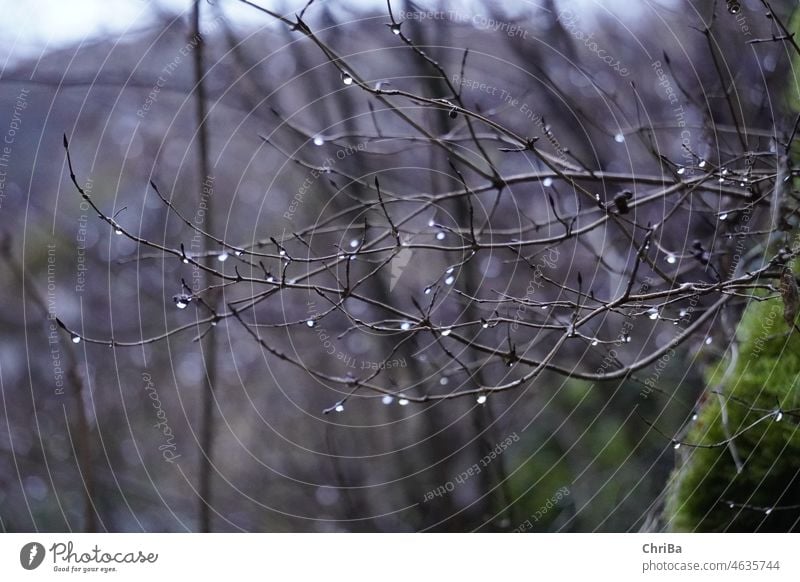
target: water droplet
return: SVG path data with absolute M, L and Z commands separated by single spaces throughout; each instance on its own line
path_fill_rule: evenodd
M 314 145 L 318 146 L 322 146 L 325 142 L 323 137 L 319 135 L 318 135 L 313 138 L 313 141 Z
M 442 377 L 439 382 L 441 386 L 442 385 L 446 385 L 449 383 L 449 379 L 446 377 Z
M 777 411 L 777 412 L 775 415 L 775 420 L 776 422 L 780 422 L 782 420 L 783 416 L 783 415 L 782 411 Z
M 454 267 L 451 267 L 446 270 L 446 274 L 452 274 L 454 271 Z
M 729 172 L 727 168 L 723 168 L 721 172 L 722 175 L 725 176 L 729 173 Z
M 544 187 L 548 187 L 552 186 L 553 182 L 552 178 L 548 177 L 543 180 L 543 185 Z
M 432 290 L 431 287 L 426 287 L 424 290 L 424 294 L 426 295 L 430 294 Z
M 704 344 L 709 345 L 712 343 L 712 339 L 711 337 L 707 337 Z
M 341 77 L 343 84 L 348 86 L 352 84 L 353 82 L 353 78 L 347 73 L 342 73 Z
M 597 346 L 599 343 L 600 342 L 596 339 L 594 339 L 591 343 L 592 346 Z
M 649 319 L 654 320 L 660 319 L 659 318 L 659 313 L 657 309 L 653 308 L 654 309 L 649 310 Z
M 705 167 L 707 162 L 705 160 L 701 160 L 698 165 L 699 168 L 703 168 Z
M 335 411 L 338 412 L 343 412 L 344 410 L 344 406 L 340 403 L 335 406 Z
M 356 239 L 352 239 L 349 244 L 351 248 L 355 248 L 359 245 L 359 241 Z
M 489 324 L 488 322 L 483 322 L 482 327 L 484 329 L 485 329 L 489 328 Z
M 115 235 L 122 235 L 123 231 L 118 227 L 115 227 L 114 231 Z
M 482 394 L 483 395 L 478 396 L 477 400 L 475 401 L 479 404 L 484 404 L 487 400 L 487 396 Z
M 623 143 L 625 140 L 625 138 L 623 134 L 621 133 L 617 133 L 614 138 L 617 143 Z
M 279 254 L 281 257 L 286 256 L 286 251 L 284 249 L 280 249 Z
M 403 322 L 400 327 L 402 331 L 403 330 L 409 330 L 411 326 L 412 325 L 408 322 Z
M 764 511 L 765 515 L 770 515 L 773 510 L 772 508 L 768 508 Z
M 77 334 L 73 334 L 72 333 L 71 338 L 72 343 L 76 344 L 80 343 L 81 339 Z
M 729 502 L 728 505 L 729 508 L 732 509 L 733 509 L 735 505 L 734 504 L 733 502 Z
M 698 414 L 696 413 L 694 413 L 691 418 L 692 421 L 696 421 L 698 418 Z
M 189 261 L 188 257 L 184 256 L 182 259 L 182 261 L 184 264 L 188 264 L 189 262 Z
M 725 178 L 724 177 L 720 177 L 718 180 L 719 183 L 723 183 L 725 182 Z
M 400 28 L 400 24 L 392 24 L 390 27 L 391 32 L 396 35 L 399 35 L 401 31 Z
M 382 403 L 385 405 L 390 405 L 394 400 L 393 396 L 388 395 L 384 395 L 382 398 Z
M 173 301 L 174 301 L 178 309 L 185 309 L 191 301 L 191 297 L 187 295 L 183 294 L 178 294 L 173 297 Z
M 266 280 L 269 284 L 270 283 L 274 282 L 274 277 L 272 276 L 268 276 Z
M 446 278 L 444 282 L 445 282 L 446 285 L 452 285 L 455 279 L 452 275 Z
M 243 253 L 243 251 L 238 249 L 234 251 L 234 255 L 238 257 L 242 255 Z
M 722 213 L 724 214 L 719 215 L 719 220 L 723 221 L 727 219 L 728 218 L 728 214 L 726 213 Z
M 684 167 L 680 167 L 679 169 L 678 167 L 677 173 L 678 175 L 682 175 L 685 174 L 686 169 Z
M 401 406 L 405 406 L 409 404 L 409 400 L 401 395 L 398 401 L 398 404 Z
M 448 329 L 450 328 L 446 329 L 445 329 L 440 332 L 442 337 L 446 337 L 450 335 L 452 333 L 452 329 Z
M 666 258 L 666 262 L 669 264 L 675 264 L 677 260 L 676 256 L 672 254 L 668 254 Z
M 430 227 L 434 227 L 435 225 L 435 221 L 432 219 L 431 218 L 428 222 L 428 226 Z
M 681 443 L 677 441 L 673 441 L 673 449 L 677 450 L 678 449 L 680 448 L 681 444 Z
M 679 315 L 681 318 L 685 317 L 688 313 L 689 312 L 685 309 L 681 309 L 679 313 Z
M 627 334 L 623 335 L 623 337 L 624 343 L 630 343 L 631 341 L 631 336 Z
M 727 7 L 730 14 L 734 14 L 734 15 L 739 13 L 741 9 L 741 6 L 739 2 L 735 0 L 730 0 L 728 3 Z
M 306 325 L 310 328 L 313 328 L 316 324 L 315 320 L 311 319 L 310 319 L 306 321 Z
M 445 239 L 446 235 L 444 231 L 439 231 L 436 235 L 436 239 L 440 241 Z
M 355 254 L 354 254 L 349 257 L 350 262 L 351 261 L 355 261 L 357 257 Z
M 223 252 L 219 254 L 217 258 L 219 262 L 225 262 L 229 257 L 228 253 L 224 252 Z

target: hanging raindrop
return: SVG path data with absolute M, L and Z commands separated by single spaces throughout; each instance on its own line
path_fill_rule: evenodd
M 352 239 L 349 244 L 351 248 L 355 248 L 357 247 L 359 243 L 357 239 Z
M 705 160 L 701 160 L 698 165 L 698 167 L 702 169 L 703 168 L 706 166 L 706 162 Z
M 548 177 L 543 180 L 543 185 L 544 187 L 548 187 L 552 186 L 553 182 L 552 178 Z
M 764 511 L 765 515 L 770 515 L 773 510 L 772 508 L 768 508 Z
M 446 235 L 444 231 L 439 231 L 436 235 L 436 239 L 440 241 L 445 239 Z
M 223 252 L 219 254 L 217 258 L 219 262 L 225 262 L 229 257 L 229 256 L 227 252 Z
M 723 221 L 727 219 L 728 218 L 728 214 L 726 213 L 724 213 L 719 216 L 719 220 Z
M 446 337 L 450 335 L 452 333 L 452 329 L 448 329 L 450 328 L 446 329 L 445 329 L 440 332 L 442 337 Z
M 596 339 L 595 339 L 591 342 L 591 346 L 597 346 L 599 343 L 600 342 Z
M 445 284 L 448 285 L 452 285 L 455 279 L 452 275 L 450 276 L 448 276 L 445 280 Z
M 187 295 L 183 294 L 178 294 L 173 297 L 173 301 L 174 301 L 178 309 L 185 309 L 191 301 L 191 297 Z
M 485 320 L 482 324 L 482 328 L 485 329 L 489 328 L 489 323 L 486 321 Z
M 707 337 L 704 344 L 709 345 L 712 343 L 712 339 L 711 337 Z
M 384 395 L 382 398 L 382 403 L 385 405 L 389 405 L 393 402 L 394 398 L 392 396 L 388 395 Z
M 483 395 L 479 395 L 476 401 L 478 404 L 482 404 L 486 403 L 487 399 L 487 396 L 482 394 Z
M 659 318 L 659 313 L 657 309 L 653 308 L 654 309 L 649 310 L 649 319 L 654 320 L 660 319 Z
M 686 169 L 684 167 L 680 167 L 679 169 L 678 167 L 677 173 L 678 175 L 682 175 L 685 174 Z
M 391 32 L 395 35 L 399 35 L 401 31 L 400 24 L 398 23 L 396 24 L 392 24 L 390 27 Z
M 76 344 L 80 343 L 81 339 L 77 334 L 71 334 L 71 339 L 72 343 Z
M 776 422 L 780 422 L 782 420 L 783 416 L 783 415 L 782 411 L 777 411 L 777 412 L 775 415 L 775 420 Z
M 424 294 L 426 295 L 430 294 L 432 290 L 431 287 L 426 287 L 424 290 Z
M 313 138 L 313 141 L 314 145 L 318 146 L 322 146 L 325 142 L 323 137 L 319 135 L 318 135 Z
M 449 379 L 446 377 L 442 377 L 439 382 L 441 386 L 442 385 L 446 385 L 449 383 Z
M 115 227 L 114 231 L 115 235 L 122 235 L 123 231 L 118 227 Z
M 343 84 L 348 86 L 352 84 L 353 83 L 353 79 L 351 75 L 345 72 L 343 72 L 341 76 L 341 77 Z
M 680 442 L 676 441 L 674 441 L 673 444 L 673 449 L 677 450 L 678 449 L 680 448 L 681 444 Z
M 428 226 L 430 227 L 434 227 L 435 225 L 435 221 L 432 219 L 431 218 L 428 222 Z
M 403 330 L 408 330 L 411 328 L 411 324 L 408 322 L 403 322 L 400 327 L 402 331 Z
M 336 405 L 334 410 L 337 412 L 343 412 L 344 410 L 344 406 L 340 403 Z
M 621 133 L 617 133 L 614 138 L 617 143 L 623 143 L 625 140 L 625 138 L 623 134 Z
M 306 321 L 306 325 L 310 328 L 311 328 L 315 327 L 316 323 L 315 320 L 311 319 L 310 319 Z
M 669 253 L 666 258 L 666 262 L 669 264 L 675 264 L 677 260 L 676 255 Z
M 398 404 L 401 406 L 405 406 L 409 404 L 409 400 L 401 395 L 398 401 Z

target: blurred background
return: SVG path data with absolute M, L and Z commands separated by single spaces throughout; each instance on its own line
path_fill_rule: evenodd
M 230 0 L 200 3 L 199 40 L 191 1 L 3 1 L 0 87 L 2 283 L 0 294 L 0 528 L 4 531 L 531 531 L 633 531 L 653 527 L 676 455 L 671 443 L 642 420 L 650 417 L 671 434 L 691 418 L 703 389 L 703 368 L 720 357 L 736 323 L 736 305 L 686 345 L 657 374 L 657 390 L 645 394 L 637 381 L 589 383 L 548 371 L 530 384 L 478 403 L 472 398 L 412 403 L 364 392 L 327 415 L 348 389 L 306 373 L 262 349 L 246 328 L 229 319 L 209 330 L 193 323 L 209 315 L 197 301 L 180 310 L 172 297 L 199 283 L 197 269 L 116 235 L 81 198 L 71 181 L 61 137 L 67 135 L 77 182 L 127 231 L 172 247 L 192 248 L 193 230 L 164 205 L 149 181 L 188 219 L 240 248 L 316 225 L 315 251 L 336 253 L 364 235 L 364 215 L 345 210 L 362 196 L 349 174 L 409 195 L 458 189 L 446 156 L 428 142 L 410 139 L 408 127 L 340 75 L 312 40 L 246 3 Z M 746 0 L 733 13 L 724 2 L 545 0 L 534 2 L 391 2 L 403 32 L 440 64 L 461 91 L 465 105 L 527 136 L 539 136 L 544 151 L 606 172 L 657 183 L 661 174 L 653 150 L 681 167 L 741 147 L 731 126 L 746 120 L 753 150 L 769 150 L 776 126 L 792 125 L 783 94 L 789 58 L 782 44 L 746 42 L 774 33 L 760 1 Z M 253 311 L 261 339 L 328 375 L 358 374 L 391 354 L 397 365 L 381 374 L 389 390 L 441 394 L 470 382 L 453 355 L 428 340 L 415 339 L 392 351 L 400 336 L 349 332 L 350 323 L 336 314 L 316 320 L 328 304 L 312 292 L 277 295 Z M 393 33 L 385 2 L 313 2 L 302 16 L 308 26 L 371 83 L 444 98 L 446 89 L 431 67 Z M 433 283 L 474 296 L 483 288 L 525 297 L 531 278 L 501 252 L 482 254 L 454 285 L 438 281 L 449 265 L 435 251 L 415 250 L 382 275 L 373 293 L 412 312 Z M 501 237 L 534 223 L 539 236 L 563 232 L 553 216 L 579 213 L 574 195 L 553 179 L 515 185 L 493 214 L 491 195 L 476 212 Z M 581 241 L 564 243 L 544 268 L 548 278 L 575 286 L 579 271 L 600 291 L 619 288 L 631 243 L 614 230 L 599 229 Z M 719 230 L 719 202 L 698 197 L 696 206 L 660 239 L 662 264 L 693 269 L 689 250 L 695 238 L 708 242 Z M 674 337 L 672 321 L 637 321 L 626 341 L 615 345 L 622 315 L 597 330 L 626 362 Z M 410 241 L 447 243 L 463 218 L 463 207 L 446 202 L 421 212 L 408 226 Z M 453 137 L 468 159 L 478 159 L 462 119 L 404 100 L 401 107 L 433 133 Z M 609 353 L 586 343 L 567 350 L 561 363 L 593 373 Z M 529 157 L 500 151 L 494 142 L 489 154 L 504 177 L 542 169 Z M 492 313 L 451 290 L 436 319 L 454 321 L 466 311 L 488 318 Z M 206 240 L 210 264 L 231 274 L 254 265 Z M 248 283 L 217 290 L 225 303 L 259 292 Z M 292 19 L 306 2 L 255 2 Z M 72 340 L 54 318 L 86 337 L 134 344 L 128 347 Z M 612 199 L 624 179 L 593 185 L 601 199 Z M 483 381 L 499 383 L 515 372 L 487 365 Z M 367 321 L 376 317 L 374 305 L 356 304 L 349 310 Z M 660 203 L 636 216 L 641 223 L 665 214 Z M 786 18 L 797 2 L 774 0 L 772 7 Z M 202 45 L 203 88 L 197 84 L 195 55 Z M 545 333 L 529 353 L 546 352 L 553 343 Z M 558 297 L 558 286 L 547 284 L 535 299 Z M 269 258 L 264 270 L 277 277 L 284 263 Z M 733 86 L 738 110 L 733 117 L 724 93 Z M 310 173 L 332 159 L 337 172 Z M 183 326 L 187 329 L 158 341 L 145 341 Z M 589 276 L 601 257 L 608 272 Z M 713 24 L 712 51 L 702 30 Z M 507 331 L 487 330 L 502 345 Z M 310 252 L 294 241 L 290 253 Z

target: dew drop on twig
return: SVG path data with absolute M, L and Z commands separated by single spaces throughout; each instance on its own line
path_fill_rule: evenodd
M 72 333 L 71 338 L 72 343 L 76 344 L 80 343 L 81 339 L 77 334 L 73 334 Z
M 225 262 L 229 257 L 228 253 L 227 252 L 223 252 L 218 255 L 217 260 L 220 262 Z
M 388 395 L 384 395 L 382 398 L 382 403 L 385 405 L 391 405 L 394 400 L 393 396 Z

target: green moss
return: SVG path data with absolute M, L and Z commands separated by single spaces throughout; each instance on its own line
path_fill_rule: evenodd
M 737 332 L 740 352 L 733 372 L 723 388 L 724 398 L 711 393 L 685 440 L 689 442 L 708 445 L 725 441 L 727 437 L 722 421 L 722 399 L 727 407 L 729 435 L 743 431 L 734 441 L 743 469 L 738 473 L 732 453 L 727 446 L 691 449 L 684 462 L 674 473 L 670 482 L 664 516 L 667 528 L 676 531 L 781 531 L 800 531 L 800 509 L 778 509 L 778 507 L 800 504 L 800 425 L 798 417 L 785 413 L 780 421 L 774 414 L 760 421 L 773 410 L 790 410 L 800 408 L 800 332 L 789 333 L 783 318 L 783 304 L 779 298 L 766 301 L 753 301 L 744 314 Z M 723 361 L 710 376 L 709 386 L 717 386 L 729 362 Z M 769 512 L 753 508 L 775 508 Z

